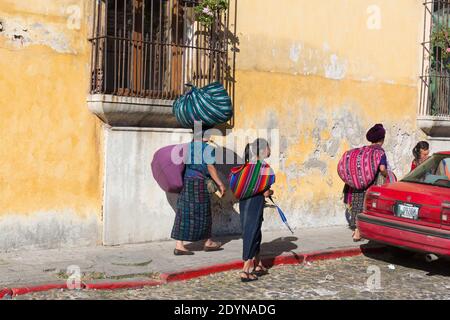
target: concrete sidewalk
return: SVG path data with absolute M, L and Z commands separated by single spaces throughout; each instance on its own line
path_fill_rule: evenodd
M 192 244 L 188 247 L 196 252 L 194 256 L 173 256 L 174 241 L 159 242 L 111 247 L 93 247 L 9 252 L 0 254 L 0 287 L 8 287 L 31 286 L 53 283 L 65 283 L 65 273 L 69 266 L 78 266 L 90 283 L 132 280 L 131 281 L 158 279 L 160 273 L 182 272 L 184 270 L 211 266 L 241 259 L 242 249 L 242 241 L 239 236 L 231 237 L 214 238 L 224 243 L 224 250 L 216 252 L 203 252 L 201 244 Z M 287 231 L 267 232 L 263 233 L 262 256 L 274 257 L 289 253 L 295 253 L 300 254 L 309 252 L 348 248 L 357 248 L 366 242 L 353 243 L 351 236 L 351 231 L 345 226 L 296 230 L 294 236 Z

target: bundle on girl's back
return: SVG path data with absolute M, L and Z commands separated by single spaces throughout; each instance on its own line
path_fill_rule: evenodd
M 258 161 L 255 163 L 247 163 L 241 166 L 232 169 L 229 178 L 230 184 L 230 188 L 236 198 L 240 200 L 248 198 L 265 191 L 269 189 L 271 185 L 275 183 L 275 175 L 273 171 L 267 163 L 263 161 Z

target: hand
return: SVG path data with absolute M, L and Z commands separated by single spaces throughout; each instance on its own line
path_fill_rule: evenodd
M 270 190 L 265 191 L 263 195 L 266 197 L 269 197 L 273 195 L 274 193 L 274 191 L 269 189 Z
M 220 184 L 219 187 L 219 191 L 221 192 L 222 196 L 225 194 L 226 190 L 225 186 L 222 184 Z

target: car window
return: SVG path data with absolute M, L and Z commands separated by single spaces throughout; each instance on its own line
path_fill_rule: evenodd
M 443 176 L 448 177 L 446 178 L 450 180 L 450 158 L 445 158 L 447 159 L 443 159 L 439 164 L 437 170 L 437 174 Z
M 437 154 L 432 156 L 432 157 L 419 166 L 405 177 L 402 181 L 418 183 L 440 186 L 445 187 L 450 187 L 450 155 Z

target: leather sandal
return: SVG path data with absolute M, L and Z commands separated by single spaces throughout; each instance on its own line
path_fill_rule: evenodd
M 194 255 L 194 252 L 190 251 L 189 251 L 174 249 L 174 255 L 178 256 L 187 255 Z
M 258 266 L 253 270 L 252 274 L 257 275 L 255 276 L 259 277 L 269 274 L 268 270 L 266 268 L 259 266 Z M 259 270 L 256 269 L 260 268 L 259 269 Z
M 222 244 L 219 242 L 218 241 L 215 245 L 211 246 L 206 246 L 205 244 L 204 249 L 204 251 L 209 252 L 213 251 L 217 251 L 222 250 Z
M 245 282 L 245 283 L 254 281 L 258 280 L 258 277 L 255 275 L 251 273 L 242 271 L 241 274 L 241 275 L 244 274 L 247 276 L 245 278 L 241 276 L 241 282 Z M 256 278 L 252 278 L 253 275 Z

